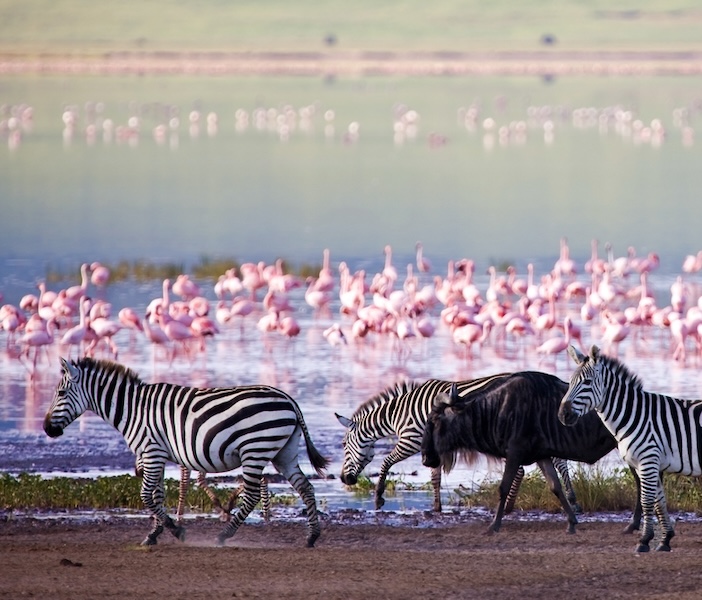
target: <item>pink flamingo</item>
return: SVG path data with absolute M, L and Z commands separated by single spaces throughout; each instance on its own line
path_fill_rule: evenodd
M 577 269 L 574 261 L 570 257 L 569 252 L 569 248 L 566 237 L 562 237 L 560 241 L 560 256 L 554 266 L 554 272 L 559 276 L 571 277 L 576 275 Z
M 7 333 L 6 344 L 6 348 L 9 350 L 14 343 L 15 334 L 20 328 L 22 326 L 26 324 L 26 319 L 21 311 L 16 306 L 9 304 L 5 304 L 0 309 L 0 327 Z
M 161 309 L 158 309 L 157 314 L 160 326 L 170 341 L 173 342 L 173 350 L 170 362 L 172 364 L 175 358 L 176 352 L 176 348 L 179 344 L 189 358 L 189 349 L 187 343 L 195 336 L 190 327 L 181 322 L 176 320 L 171 317 Z
M 87 292 L 89 281 L 89 266 L 87 263 L 83 263 L 80 268 L 81 278 L 81 284 L 67 288 L 65 291 L 65 296 L 70 300 L 78 301 L 87 294 Z
M 296 320 L 291 316 L 287 316 L 282 318 L 278 324 L 278 330 L 285 336 L 289 338 L 293 338 L 299 335 L 301 330 L 300 326 Z
M 241 265 L 240 270 L 242 276 L 241 281 L 243 288 L 249 292 L 251 300 L 255 302 L 257 291 L 266 285 L 262 275 L 264 263 L 260 262 L 256 264 L 252 263 L 245 263 Z
M 159 310 L 167 311 L 170 303 L 169 288 L 170 290 L 170 280 L 166 278 L 162 283 L 162 295 L 151 300 L 147 306 L 146 313 L 149 317 L 151 323 L 156 324 L 158 323 L 158 314 Z
M 320 312 L 327 309 L 331 300 L 331 296 L 330 292 L 319 288 L 316 284 L 317 284 L 318 279 L 308 278 L 308 286 L 305 292 L 305 300 L 308 305 L 313 308 L 315 312 Z
M 37 327 L 33 330 L 27 331 L 18 340 L 21 347 L 19 358 L 21 362 L 22 355 L 26 356 L 28 360 L 31 349 L 34 349 L 31 371 L 25 364 L 33 378 L 36 371 L 36 367 L 39 353 L 43 347 L 49 362 L 50 360 L 48 350 L 48 346 L 52 345 L 54 340 L 55 322 L 53 320 L 43 323 L 43 327 Z
M 416 242 L 416 264 L 418 271 L 422 273 L 426 273 L 431 271 L 431 263 L 423 254 L 423 244 L 420 242 Z
M 122 325 L 105 317 L 99 317 L 94 319 L 90 318 L 89 325 L 94 332 L 96 337 L 90 343 L 86 349 L 86 354 L 92 356 L 98 345 L 103 340 L 109 348 L 115 360 L 118 360 L 118 348 L 113 338 L 122 328 Z
M 605 263 L 604 259 L 599 258 L 598 253 L 598 240 L 594 239 L 591 242 L 591 258 L 585 263 L 584 268 L 585 271 L 590 274 L 603 274 L 605 267 Z
M 472 350 L 473 343 L 477 343 L 481 347 L 487 339 L 492 328 L 492 321 L 486 320 L 482 325 L 471 323 L 457 327 L 452 332 L 452 338 L 454 343 L 465 346 L 466 350 L 466 357 L 469 358 L 473 357 Z
M 88 330 L 88 326 L 86 320 L 86 314 L 89 300 L 84 297 L 80 300 L 79 307 L 79 324 L 67 330 L 63 335 L 60 341 L 60 346 L 68 346 L 66 357 L 70 360 L 71 346 L 77 346 L 77 357 L 80 357 L 81 353 L 81 347 L 86 337 Z
M 142 325 L 144 334 L 149 342 L 151 343 L 153 349 L 152 358 L 155 362 L 155 350 L 156 346 L 167 346 L 170 340 L 163 329 L 157 324 L 152 322 L 151 315 L 147 312 L 142 320 Z
M 193 298 L 201 295 L 200 288 L 195 282 L 193 282 L 187 274 L 179 274 L 176 278 L 171 287 L 172 292 L 183 299 L 183 300 L 188 301 Z
M 556 357 L 559 354 L 566 350 L 570 344 L 571 338 L 571 330 L 572 322 L 570 316 L 566 316 L 564 320 L 564 336 L 557 335 L 548 339 L 536 348 L 536 353 L 542 357 L 539 361 L 539 365 L 543 359 L 548 356 Z
M 142 333 L 143 329 L 143 326 L 140 319 L 134 310 L 129 307 L 123 307 L 118 313 L 118 321 L 124 328 L 130 330 L 130 342 L 133 342 L 137 331 Z
M 625 339 L 630 334 L 630 327 L 626 322 L 622 322 L 614 318 L 608 310 L 602 313 L 604 318 L 603 323 L 603 330 L 602 337 L 607 353 L 612 353 L 616 356 L 618 352 L 619 343 Z
M 330 250 L 326 247 L 323 251 L 323 264 L 315 284 L 317 290 L 325 292 L 329 292 L 333 291 L 335 283 L 334 277 L 330 265 Z
M 323 331 L 323 336 L 332 347 L 336 347 L 341 345 L 345 345 L 348 343 L 346 337 L 338 323 L 333 323 L 330 327 Z
M 93 262 L 90 267 L 91 273 L 91 281 L 96 287 L 100 288 L 104 288 L 109 281 L 110 275 L 110 270 L 98 262 Z

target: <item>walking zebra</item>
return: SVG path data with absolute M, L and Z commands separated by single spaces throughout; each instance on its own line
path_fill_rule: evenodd
M 387 475 L 393 465 L 419 452 L 426 423 L 436 395 L 449 392 L 452 382 L 439 380 L 429 380 L 423 383 L 404 381 L 385 389 L 362 404 L 349 419 L 336 413 L 337 420 L 348 429 L 343 439 L 344 459 L 340 480 L 347 485 L 353 485 L 357 482 L 358 476 L 374 457 L 376 441 L 391 436 L 397 436 L 396 445 L 383 461 L 375 491 L 375 507 L 380 510 L 385 502 L 383 497 Z M 507 378 L 510 374 L 500 374 L 457 383 L 457 390 L 463 401 L 471 394 L 491 384 Z M 555 457 L 552 462 L 563 478 L 569 502 L 575 506 L 576 501 L 568 471 L 567 461 Z M 441 468 L 431 468 L 431 479 L 433 487 L 433 510 L 439 513 L 442 509 L 440 496 Z M 520 466 L 508 496 L 506 512 L 511 510 L 524 474 L 524 469 Z
M 262 470 L 270 460 L 300 495 L 305 505 L 308 522 L 307 546 L 312 547 L 321 533 L 313 487 L 298 465 L 300 434 L 304 435 L 308 455 L 313 468 L 321 475 L 328 462 L 314 447 L 299 407 L 292 397 L 280 390 L 264 385 L 202 389 L 165 383 L 146 384 L 130 369 L 113 362 L 84 358 L 70 363 L 62 358 L 62 377 L 44 421 L 44 430 L 51 437 L 60 436 L 65 428 L 86 410 L 92 410 L 122 433 L 130 449 L 135 453 L 143 476 L 140 498 L 155 517 L 154 527 L 141 544 L 154 545 L 165 527 L 180 540 L 184 539 L 184 529 L 167 515 L 164 505 L 164 471 L 167 460 L 204 473 L 225 472 L 242 466 L 244 483 L 241 505 L 216 540 L 221 545 L 234 534 L 259 500 Z
M 662 481 L 662 472 L 671 472 L 694 476 L 702 475 L 702 400 L 685 400 L 645 391 L 640 380 L 617 359 L 603 355 L 596 346 L 592 346 L 587 357 L 571 346 L 568 351 L 578 366 L 571 379 L 569 388 L 559 407 L 559 418 L 564 425 L 574 425 L 585 414 L 594 409 L 616 439 L 620 454 L 640 479 L 640 501 L 643 513 L 643 529 L 636 552 L 647 552 L 654 535 L 654 510 L 663 531 L 663 537 L 656 550 L 670 552 L 670 541 L 675 534 L 668 512 Z

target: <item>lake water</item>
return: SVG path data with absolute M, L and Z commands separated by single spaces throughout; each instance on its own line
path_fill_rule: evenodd
M 0 157 L 0 292 L 13 305 L 51 271 L 65 273 L 67 280 L 50 284 L 53 289 L 77 283 L 80 262 L 97 260 L 113 265 L 122 260 L 181 263 L 185 272 L 204 257 L 270 262 L 281 256 L 292 265 L 321 264 L 322 249 L 330 248 L 334 270 L 342 261 L 371 275 L 382 269 L 384 245 L 393 245 L 393 260 L 402 280 L 420 239 L 434 267 L 420 282 L 446 275 L 448 261 L 469 258 L 476 262 L 476 282 L 484 293 L 488 285 L 487 267 L 514 264 L 522 277 L 531 261 L 539 277 L 549 271 L 558 257 L 559 239 L 566 235 L 582 281 L 592 239 L 613 243 L 613 255 L 659 253 L 661 265 L 649 278 L 659 306 L 665 306 L 684 257 L 700 250 L 700 144 L 693 134 L 700 121 L 701 81 L 690 78 L 543 81 L 522 79 L 420 80 L 410 78 L 325 81 L 301 78 L 65 78 L 19 77 L 0 78 L 0 104 L 4 102 Z M 348 330 L 351 320 L 340 315 L 337 296 L 327 315 L 315 315 L 298 288 L 290 296 L 303 332 L 293 340 L 258 332 L 253 314 L 242 332 L 235 327 L 221 331 L 193 361 L 179 356 L 171 367 L 160 351 L 125 331 L 118 333 L 119 359 L 147 380 L 170 380 L 195 386 L 264 383 L 284 388 L 299 400 L 317 446 L 332 459 L 331 473 L 340 473 L 342 429 L 333 413 L 351 414 L 360 403 L 402 377 L 462 379 L 503 371 L 537 368 L 568 378 L 572 369 L 564 355 L 540 363 L 532 346 L 504 353 L 491 342 L 467 359 L 433 309 L 437 330 L 432 339 L 411 341 L 409 357 L 400 361 L 390 339 L 380 336 L 332 349 L 321 333 L 335 321 Z M 134 462 L 120 436 L 94 416 L 86 415 L 58 440 L 48 440 L 40 426 L 58 377 L 58 348 L 41 357 L 35 377 L 4 346 L 5 334 L 0 336 L 0 467 L 6 471 L 113 473 L 131 471 Z M 668 331 L 653 330 L 643 340 L 626 339 L 618 353 L 643 378 L 647 388 L 687 397 L 702 397 L 697 359 L 673 361 Z M 126 305 L 142 314 L 149 301 L 160 294 L 160 281 L 111 284 L 104 293 L 116 312 Z M 417 457 L 399 464 L 394 473 L 411 482 L 425 483 L 430 478 Z M 486 477 L 486 466 L 453 472 L 444 492 Z M 357 502 L 337 480 L 323 484 L 334 506 Z M 601 330 L 583 324 L 585 345 L 601 340 Z M 32 119 L 22 124 L 16 106 L 32 106 Z M 696 275 L 686 275 L 695 303 L 699 289 Z M 205 296 L 214 301 L 213 281 L 200 281 Z M 578 317 L 578 305 L 559 308 Z M 383 445 L 369 471 L 379 468 Z

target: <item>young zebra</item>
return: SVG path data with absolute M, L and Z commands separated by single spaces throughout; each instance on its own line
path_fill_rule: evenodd
M 565 425 L 574 425 L 585 414 L 594 409 L 616 439 L 621 456 L 640 477 L 640 498 L 643 514 L 643 529 L 636 552 L 647 552 L 654 536 L 653 511 L 662 526 L 663 538 L 656 550 L 670 552 L 670 541 L 674 535 L 674 528 L 668 513 L 662 481 L 662 472 L 671 472 L 697 476 L 702 474 L 702 400 L 685 400 L 645 391 L 640 380 L 617 359 L 603 355 L 596 346 L 592 346 L 587 357 L 571 346 L 568 351 L 578 366 L 571 379 L 569 388 L 559 407 L 559 419 Z
M 135 453 L 143 475 L 141 498 L 155 518 L 155 525 L 141 544 L 154 545 L 165 526 L 179 539 L 184 539 L 184 528 L 178 525 L 168 516 L 164 507 L 164 469 L 167 461 L 175 462 L 189 469 L 205 473 L 225 472 L 242 466 L 244 481 L 242 504 L 216 540 L 221 545 L 234 534 L 259 500 L 262 470 L 270 460 L 304 500 L 308 522 L 307 546 L 312 547 L 321 533 L 313 487 L 298 465 L 300 435 L 303 435 L 312 467 L 321 475 L 328 462 L 314 447 L 299 407 L 292 397 L 280 390 L 265 385 L 201 389 L 165 383 L 146 384 L 132 371 L 121 365 L 107 361 L 84 358 L 77 361 L 61 360 L 63 373 L 44 421 L 44 431 L 51 437 L 60 436 L 65 428 L 86 410 L 92 410 L 122 433 L 130 449 Z
M 357 482 L 358 476 L 374 457 L 376 441 L 385 437 L 396 436 L 398 442 L 382 463 L 375 492 L 375 508 L 380 510 L 385 502 L 383 497 L 387 475 L 393 465 L 412 456 L 420 451 L 424 429 L 436 395 L 450 391 L 451 382 L 439 380 L 429 380 L 423 383 L 404 381 L 385 389 L 362 404 L 349 419 L 336 413 L 337 420 L 348 429 L 343 439 L 344 459 L 340 480 L 347 485 L 353 485 Z M 464 398 L 486 386 L 505 379 L 510 374 L 500 374 L 457 383 L 458 394 Z M 555 457 L 552 462 L 562 476 L 569 503 L 576 507 L 576 500 L 569 475 L 567 461 Z M 441 468 L 431 468 L 431 477 L 434 495 L 433 510 L 439 513 L 442 509 L 440 496 Z M 520 466 L 509 493 L 505 512 L 511 512 L 525 470 Z M 557 479 L 557 475 L 553 472 L 545 475 Z

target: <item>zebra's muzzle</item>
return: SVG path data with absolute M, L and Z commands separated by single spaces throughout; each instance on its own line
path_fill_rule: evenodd
M 355 485 L 357 482 L 357 477 L 356 475 L 341 473 L 340 478 L 343 484 L 348 485 Z
M 47 414 L 44 420 L 44 425 L 43 427 L 45 432 L 49 437 L 54 438 L 61 436 L 63 433 L 63 428 L 52 423 L 51 420 L 50 415 Z
M 559 420 L 563 425 L 568 426 L 573 426 L 579 420 L 579 415 L 573 411 L 572 406 L 572 402 L 568 401 L 563 401 L 559 407 L 558 416 Z

